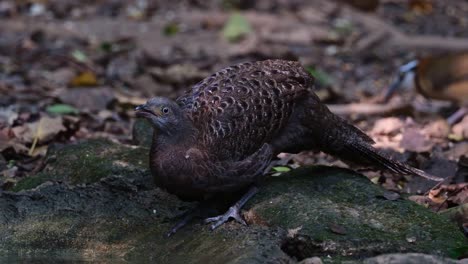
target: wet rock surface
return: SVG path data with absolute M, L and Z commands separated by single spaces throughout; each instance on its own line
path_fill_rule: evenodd
M 123 145 L 104 140 L 91 140 L 50 150 L 44 169 L 36 175 L 24 180 L 16 192 L 0 192 L 0 261 L 55 259 L 72 262 L 85 260 L 118 262 L 151 261 L 157 263 L 269 263 L 292 263 L 313 257 L 320 257 L 324 263 L 347 261 L 357 261 L 387 253 L 406 252 L 426 253 L 443 257 L 455 257 L 466 244 L 466 240 L 456 226 L 448 220 L 412 202 L 403 199 L 389 200 L 385 198 L 383 189 L 373 184 L 366 178 L 349 170 L 327 167 L 301 168 L 280 176 L 270 178 L 257 196 L 246 207 L 245 216 L 250 226 L 244 226 L 231 222 L 214 231 L 197 220 L 168 239 L 163 236 L 180 215 L 195 204 L 182 202 L 175 197 L 154 186 L 147 165 L 147 148 Z

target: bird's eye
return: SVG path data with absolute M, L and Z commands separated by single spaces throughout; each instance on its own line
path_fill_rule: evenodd
M 165 107 L 163 107 L 162 110 L 163 113 L 166 114 L 169 112 L 169 108 Z

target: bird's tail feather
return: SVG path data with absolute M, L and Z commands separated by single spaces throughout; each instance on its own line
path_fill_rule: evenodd
M 421 170 L 412 167 L 397 161 L 391 159 L 387 157 L 369 144 L 364 142 L 354 142 L 349 144 L 345 144 L 344 148 L 353 153 L 368 161 L 369 163 L 378 165 L 378 166 L 398 174 L 407 175 L 416 175 L 430 180 L 437 181 L 442 181 L 443 179 L 429 174 Z

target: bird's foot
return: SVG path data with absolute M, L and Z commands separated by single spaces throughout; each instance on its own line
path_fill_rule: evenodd
M 240 214 L 240 206 L 236 205 L 230 207 L 226 213 L 215 217 L 206 218 L 204 221 L 206 223 L 213 223 L 211 226 L 211 230 L 213 230 L 220 226 L 226 222 L 231 218 L 232 218 L 237 222 L 244 225 L 248 225 L 247 224 Z
M 258 188 L 254 186 L 253 186 L 249 188 L 249 189 L 240 199 L 239 201 L 229 208 L 227 212 L 225 214 L 214 217 L 207 218 L 204 222 L 207 223 L 213 223 L 211 226 L 211 230 L 215 229 L 232 218 L 239 223 L 244 224 L 242 225 L 247 225 L 245 221 L 240 214 L 240 209 L 244 206 L 246 202 L 258 192 Z
M 175 224 L 166 234 L 166 237 L 169 237 L 176 233 L 178 230 L 188 224 L 192 219 L 196 217 L 197 213 L 193 210 L 185 214 L 182 219 Z
M 205 218 L 206 216 L 215 215 L 218 211 L 211 208 L 211 206 L 210 201 L 202 201 L 194 208 L 186 212 L 179 216 L 177 216 L 182 218 L 166 233 L 166 237 L 169 237 L 176 233 L 178 230 L 185 226 L 193 220 L 193 219 L 198 218 Z

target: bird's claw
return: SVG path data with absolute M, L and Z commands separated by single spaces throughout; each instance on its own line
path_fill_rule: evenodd
M 206 218 L 204 221 L 206 223 L 213 223 L 211 226 L 211 230 L 213 230 L 220 226 L 226 222 L 231 218 L 232 218 L 237 222 L 243 225 L 247 225 L 247 224 L 240 214 L 240 208 L 237 206 L 233 206 L 229 208 L 229 209 L 226 213 L 215 217 Z

